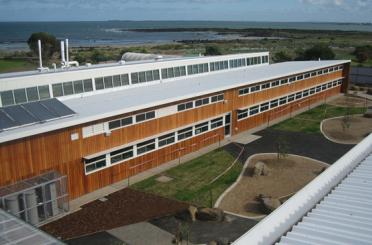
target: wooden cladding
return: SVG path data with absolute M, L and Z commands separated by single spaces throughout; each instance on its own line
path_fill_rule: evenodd
M 86 138 L 82 138 L 82 128 L 100 122 L 109 121 L 131 114 L 127 114 L 86 124 L 55 131 L 10 142 L 0 144 L 0 186 L 10 184 L 29 177 L 34 176 L 53 169 L 68 177 L 69 194 L 72 199 L 139 173 L 145 170 L 177 158 L 223 139 L 224 128 L 220 128 L 147 154 L 86 176 L 84 170 L 82 157 L 160 134 L 227 113 L 232 111 L 232 134 L 236 134 L 261 125 L 275 119 L 323 100 L 340 92 L 339 86 L 315 95 L 310 96 L 305 99 L 291 103 L 237 122 L 236 111 L 240 108 L 245 107 L 308 88 L 333 80 L 339 79 L 348 74 L 345 70 L 335 72 L 264 90 L 243 96 L 238 95 L 239 88 L 223 91 L 225 101 L 220 102 L 180 112 L 175 114 L 154 119 L 126 127 L 113 130 L 110 135 L 101 134 Z M 79 134 L 79 139 L 72 141 L 71 134 Z M 158 108 L 158 107 L 136 112 L 136 114 Z M 183 102 L 176 102 L 175 105 Z

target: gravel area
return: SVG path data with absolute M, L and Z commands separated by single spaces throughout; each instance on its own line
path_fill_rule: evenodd
M 368 100 L 367 100 L 364 98 L 353 96 L 341 96 L 337 98 L 328 102 L 328 104 L 341 107 L 365 107 L 372 106 L 372 101 Z
M 221 222 L 208 222 L 196 221 L 192 223 L 184 223 L 184 226 L 188 227 L 189 235 L 189 242 L 196 244 L 206 244 L 211 241 L 218 241 L 222 244 L 227 244 L 234 241 L 245 233 L 255 225 L 257 221 L 239 217 L 231 215 L 226 215 L 225 221 Z M 169 216 L 152 220 L 150 223 L 154 224 L 160 228 L 169 232 L 169 233 L 176 234 L 177 230 L 181 221 L 173 216 Z
M 72 213 L 58 220 L 41 227 L 41 229 L 54 236 L 65 240 L 116 228 L 122 226 L 150 220 L 156 218 L 174 214 L 179 212 L 188 208 L 188 204 L 173 200 L 138 191 L 128 188 L 126 188 L 105 197 L 109 200 L 102 202 L 97 200 L 83 206 L 81 210 Z
M 372 132 L 372 118 L 366 118 L 362 116 L 352 116 L 349 120 L 345 121 L 345 118 L 335 118 L 323 121 L 322 128 L 323 133 L 329 138 L 334 141 L 346 144 L 357 144 L 370 133 Z
M 303 156 L 309 157 L 332 165 L 337 160 L 353 147 L 352 145 L 337 144 L 326 139 L 322 134 L 284 131 L 276 130 L 269 128 L 256 133 L 255 134 L 263 137 L 249 144 L 245 145 L 245 151 L 241 158 L 241 162 L 244 163 L 251 155 L 259 153 L 271 153 L 276 152 L 276 143 L 279 138 L 285 139 L 288 146 L 288 153 Z M 224 148 L 236 156 L 239 154 L 241 148 L 234 146 L 234 144 L 229 144 Z
M 236 185 L 227 193 L 219 204 L 219 208 L 237 214 L 247 216 L 259 216 L 266 215 L 262 211 L 259 203 L 256 198 L 260 194 L 278 199 L 289 195 L 296 192 L 302 188 L 319 174 L 324 169 L 325 165 L 317 161 L 307 158 L 290 155 L 282 159 L 278 160 L 276 154 L 260 154 L 251 158 L 246 169 L 245 169 Z M 252 176 L 254 165 L 259 161 L 264 162 L 269 169 L 269 176 Z

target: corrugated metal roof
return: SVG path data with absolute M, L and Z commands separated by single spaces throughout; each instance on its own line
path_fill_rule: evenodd
M 151 85 L 144 83 L 145 86 L 134 87 L 122 90 L 106 92 L 85 97 L 63 100 L 63 103 L 78 114 L 73 117 L 59 120 L 51 123 L 47 122 L 42 125 L 34 125 L 27 127 L 1 132 L 0 143 L 36 134 L 85 123 L 100 119 L 144 109 L 212 93 L 247 85 L 293 75 L 332 66 L 343 64 L 349 62 L 348 60 L 333 60 L 329 61 L 306 61 L 286 62 L 269 65 L 263 65 L 255 67 L 247 67 L 216 72 L 204 73 L 196 76 L 180 78 L 172 81 L 155 83 Z
M 319 244 L 332 244 L 336 245 L 343 244 L 372 244 L 372 153 L 365 159 L 339 184 L 297 224 L 284 236 L 280 240 L 277 244 L 287 245 L 292 244 L 300 245 Z
M 47 234 L 33 226 L 8 213 L 1 209 L 0 210 L 0 245 L 21 244 L 28 244 L 49 245 L 56 244 L 54 245 L 65 244 L 60 241 Z

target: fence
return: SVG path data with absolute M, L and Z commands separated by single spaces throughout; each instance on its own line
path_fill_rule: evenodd
M 358 67 L 352 67 L 350 76 L 351 80 L 351 83 L 356 84 L 367 85 L 372 86 L 372 68 Z

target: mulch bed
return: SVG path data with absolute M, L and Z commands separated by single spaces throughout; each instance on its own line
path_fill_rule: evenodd
M 141 222 L 160 217 L 175 214 L 188 208 L 188 204 L 138 191 L 128 188 L 126 188 L 105 197 L 109 200 L 104 202 L 96 200 L 83 206 L 81 210 L 68 215 L 58 220 L 40 227 L 41 229 L 50 234 L 63 240 L 74 238 L 131 224 Z

